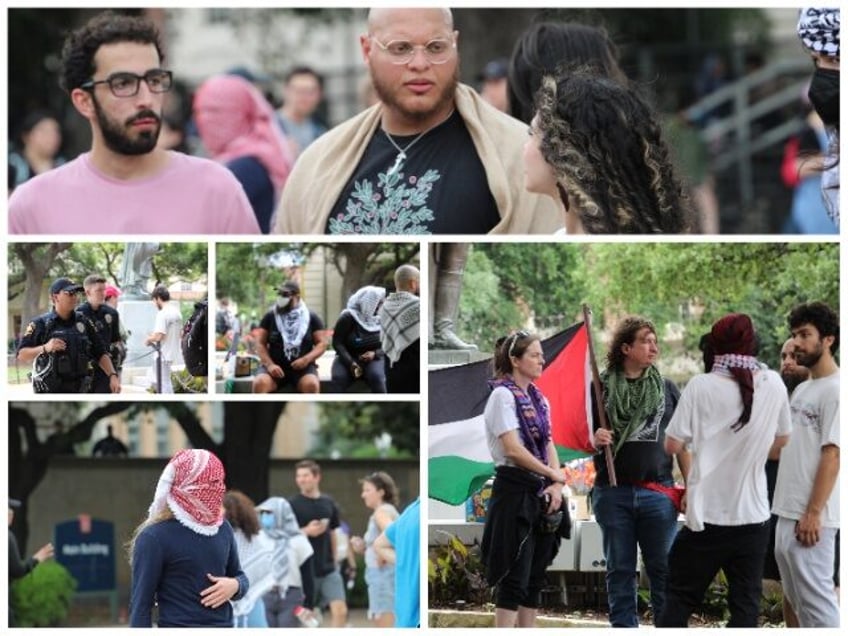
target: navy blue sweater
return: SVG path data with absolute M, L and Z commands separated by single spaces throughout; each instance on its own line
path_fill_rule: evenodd
M 232 528 L 226 519 L 215 536 L 203 536 L 183 526 L 175 518 L 148 526 L 137 536 L 132 561 L 132 585 L 130 603 L 130 627 L 152 627 L 152 609 L 156 601 L 159 606 L 158 627 L 233 627 L 232 606 L 227 602 L 215 609 L 203 607 L 200 592 L 213 584 L 207 577 L 207 573 L 217 576 L 236 577 L 239 582 L 239 589 L 233 600 L 240 598 L 248 590 L 248 581 L 241 569 Z

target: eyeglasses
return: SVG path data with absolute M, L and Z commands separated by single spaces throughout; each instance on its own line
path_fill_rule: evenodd
M 421 49 L 426 59 L 433 64 L 444 64 L 450 59 L 456 46 L 454 40 L 441 38 L 433 39 L 423 45 L 416 45 L 406 40 L 393 40 L 385 44 L 381 42 L 373 36 L 369 36 L 388 55 L 391 63 L 397 65 L 407 64 L 414 58 L 416 50 Z
M 294 294 L 291 292 L 279 292 L 279 294 L 278 295 L 285 298 L 292 297 Z
M 519 338 L 527 338 L 530 334 L 527 332 L 522 330 L 514 333 L 511 337 L 512 341 L 508 350 L 508 357 L 513 357 L 514 349 Z
M 120 72 L 112 74 L 104 80 L 91 80 L 79 86 L 85 90 L 92 90 L 97 84 L 107 84 L 115 97 L 132 97 L 137 95 L 142 79 L 152 93 L 166 93 L 172 88 L 173 81 L 172 72 L 161 69 L 154 69 L 146 72 L 143 76 L 128 72 Z

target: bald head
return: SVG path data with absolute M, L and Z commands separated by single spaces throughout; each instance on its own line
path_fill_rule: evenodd
M 395 288 L 399 291 L 413 292 L 418 288 L 420 277 L 420 273 L 417 268 L 409 264 L 405 264 L 397 268 L 394 275 Z
M 368 23 L 368 32 L 372 34 L 377 33 L 391 27 L 401 14 L 418 14 L 422 16 L 431 15 L 435 13 L 440 14 L 440 18 L 450 32 L 454 29 L 451 9 L 445 8 L 412 8 L 408 9 L 396 8 L 373 8 L 369 10 L 367 25 Z

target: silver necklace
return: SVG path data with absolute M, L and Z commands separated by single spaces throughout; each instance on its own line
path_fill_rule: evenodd
M 454 109 L 452 109 L 445 118 L 422 132 L 411 141 L 405 148 L 401 148 L 395 141 L 391 135 L 383 128 L 382 129 L 386 137 L 399 153 L 396 156 L 395 161 L 391 168 L 387 171 L 387 176 L 391 177 L 400 169 L 401 164 L 408 158 L 407 151 L 425 135 L 432 130 L 446 121 L 452 116 Z

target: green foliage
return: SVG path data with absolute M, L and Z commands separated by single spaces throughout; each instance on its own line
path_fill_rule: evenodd
M 198 377 L 192 376 L 187 370 L 183 369 L 179 371 L 172 372 L 171 377 L 174 393 L 206 393 L 207 389 L 207 377 Z
M 459 322 L 460 334 L 487 350 L 499 335 L 532 322 L 538 328 L 564 326 L 577 320 L 582 301 L 593 307 L 597 337 L 602 329 L 611 327 L 625 314 L 642 314 L 652 319 L 659 328 L 671 323 L 684 326 L 684 349 L 696 353 L 698 340 L 720 316 L 730 312 L 743 312 L 752 316 L 761 342 L 760 359 L 775 366 L 782 343 L 788 336 L 786 317 L 793 305 L 820 299 L 839 311 L 839 246 L 835 243 L 658 243 L 632 242 L 573 245 L 529 244 L 499 244 L 475 245 L 466 269 Z M 600 360 L 603 349 L 597 348 Z
M 77 583 L 65 567 L 53 560 L 48 560 L 41 563 L 29 574 L 13 583 L 11 587 L 12 604 L 14 608 L 17 626 L 22 627 L 39 627 L 58 626 L 66 618 Z
M 521 314 L 513 296 L 506 296 L 501 288 L 499 273 L 496 272 L 495 265 L 485 252 L 472 245 L 463 279 L 463 291 L 460 301 L 460 308 L 456 325 L 458 334 L 465 341 L 478 344 L 481 350 L 487 350 L 501 333 L 505 333 L 523 323 L 526 317 Z
M 111 284 L 120 285 L 120 274 L 126 243 L 109 242 L 66 244 L 67 248 L 59 252 L 46 272 L 44 280 L 49 280 L 61 276 L 66 276 L 81 282 L 92 273 L 102 274 Z M 179 281 L 192 282 L 200 281 L 207 282 L 207 244 L 203 242 L 190 243 L 162 243 L 152 262 L 153 275 L 151 283 L 159 280 L 168 284 Z M 9 299 L 13 298 L 24 291 L 23 261 L 24 252 L 41 263 L 47 259 L 53 244 L 17 244 L 9 250 L 9 270 L 10 274 Z
M 359 287 L 370 284 L 391 287 L 394 270 L 403 263 L 417 263 L 420 244 L 416 243 L 359 243 L 331 244 L 319 243 L 297 244 L 261 243 L 229 243 L 217 245 L 216 266 L 216 281 L 218 296 L 227 296 L 239 305 L 240 311 L 249 315 L 254 312 L 259 316 L 263 315 L 271 305 L 275 296 L 275 288 L 289 277 L 293 270 L 289 265 L 293 263 L 299 264 L 318 250 L 324 250 L 323 256 L 328 273 L 334 270 L 342 279 L 341 291 L 342 303 Z M 334 325 L 335 317 L 325 316 L 328 326 Z M 311 266 L 307 260 L 303 267 Z
M 419 404 L 415 402 L 326 402 L 321 404 L 321 412 L 317 443 L 310 453 L 314 457 L 327 457 L 339 452 L 344 457 L 376 457 L 380 455 L 373 441 L 384 433 L 391 434 L 391 447 L 388 457 L 418 457 L 420 450 L 419 419 Z
M 702 612 L 707 616 L 726 621 L 730 615 L 727 598 L 729 588 L 727 578 L 723 570 L 720 570 L 706 592 L 701 607 Z
M 428 579 L 429 601 L 431 605 L 443 607 L 452 606 L 458 601 L 464 601 L 468 604 L 481 605 L 487 600 L 489 587 L 485 577 L 483 565 L 479 555 L 477 546 L 470 548 L 466 546 L 454 535 L 445 533 L 447 542 L 432 549 L 428 564 Z

